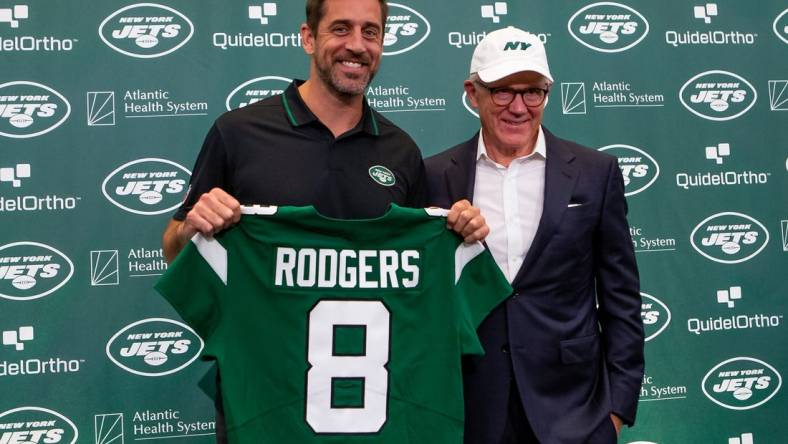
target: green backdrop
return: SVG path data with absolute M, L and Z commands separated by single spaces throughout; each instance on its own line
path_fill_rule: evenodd
M 213 442 L 213 405 L 196 385 L 210 366 L 196 359 L 202 344 L 151 286 L 164 268 L 159 235 L 182 197 L 201 142 L 212 121 L 223 112 L 281 92 L 291 78 L 305 78 L 308 67 L 297 32 L 304 15 L 302 1 L 256 2 L 171 0 L 159 3 L 1 0 L 0 5 L 0 363 L 0 442 L 105 443 L 168 440 Z M 555 134 L 616 155 L 627 180 L 629 218 L 641 273 L 647 363 L 636 427 L 623 433 L 621 443 L 785 443 L 787 401 L 781 379 L 788 366 L 785 323 L 788 244 L 788 130 L 788 10 L 785 2 L 720 0 L 715 3 L 631 0 L 624 3 L 576 1 L 405 0 L 391 4 L 383 67 L 366 95 L 372 105 L 410 133 L 427 156 L 469 138 L 479 125 L 461 90 L 475 43 L 489 31 L 511 24 L 540 35 L 547 47 L 554 83 L 544 121 Z

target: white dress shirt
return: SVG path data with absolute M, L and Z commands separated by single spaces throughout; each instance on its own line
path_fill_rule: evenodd
M 490 229 L 486 242 L 497 264 L 511 283 L 516 276 L 533 241 L 543 210 L 545 177 L 546 149 L 544 134 L 540 126 L 534 150 L 531 154 L 513 160 L 507 168 L 493 161 L 488 155 L 481 131 L 479 136 L 476 163 L 476 172 L 473 199 L 473 204 L 480 209 Z

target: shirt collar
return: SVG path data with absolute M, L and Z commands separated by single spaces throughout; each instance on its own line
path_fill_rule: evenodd
M 298 127 L 320 121 L 305 104 L 298 91 L 298 87 L 306 81 L 295 78 L 282 95 L 282 101 L 286 116 L 293 127 Z M 377 137 L 380 133 L 377 118 L 364 97 L 363 103 L 362 118 L 359 124 L 350 132 L 355 132 L 360 130 Z
M 546 159 L 546 145 L 544 133 L 540 124 L 538 131 L 537 139 L 535 145 L 533 152 L 527 156 L 523 156 L 523 158 L 528 158 L 539 154 L 541 158 Z M 487 154 L 486 147 L 483 138 L 483 132 L 480 130 L 478 139 L 476 160 L 478 161 L 483 158 L 485 158 L 492 161 Z

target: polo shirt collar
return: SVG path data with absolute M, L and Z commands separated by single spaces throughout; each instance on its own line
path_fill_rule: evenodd
M 298 127 L 316 122 L 320 121 L 305 104 L 298 91 L 298 87 L 306 81 L 295 78 L 282 95 L 282 101 L 286 116 L 292 126 Z M 363 102 L 362 118 L 359 124 L 350 132 L 355 132 L 361 130 L 371 135 L 376 136 L 380 134 L 378 121 L 374 114 L 365 97 Z

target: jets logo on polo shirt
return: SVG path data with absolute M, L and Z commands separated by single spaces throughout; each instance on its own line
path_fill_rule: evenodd
M 396 182 L 395 176 L 392 171 L 385 167 L 378 165 L 374 165 L 369 170 L 369 174 L 372 179 L 379 184 L 385 186 L 393 186 Z

